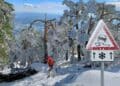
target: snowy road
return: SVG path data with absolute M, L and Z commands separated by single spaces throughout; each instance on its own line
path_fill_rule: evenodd
M 13 82 L 7 83 L 1 83 L 0 86 L 100 86 L 100 71 L 98 70 L 89 70 L 81 69 L 79 68 L 81 67 L 73 65 L 75 66 L 67 67 L 63 68 L 65 69 L 62 68 L 58 70 L 60 71 L 53 77 L 47 78 L 47 72 L 43 71 L 40 71 L 40 72 L 30 77 L 24 78 L 24 79 Z M 105 86 L 120 86 L 120 73 L 118 72 L 106 72 L 105 70 Z M 40 69 L 41 70 L 43 70 L 45 67 L 43 64 L 41 68 L 39 65 Z M 78 69 L 80 70 L 77 70 Z

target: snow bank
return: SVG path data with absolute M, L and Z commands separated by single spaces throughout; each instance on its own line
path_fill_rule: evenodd
M 11 69 L 7 67 L 4 67 L 4 69 L 0 71 L 0 73 L 4 74 L 8 74 L 11 73 Z
M 45 64 L 38 62 L 39 63 L 34 63 L 30 66 L 37 71 L 46 72 L 48 68 L 48 66 L 49 65 Z
M 89 71 L 83 72 L 82 74 L 78 75 L 76 76 L 78 76 L 74 81 L 74 82 L 62 85 L 65 86 L 100 86 L 100 71 L 96 70 L 91 70 Z M 120 73 L 105 72 L 105 86 L 120 86 Z

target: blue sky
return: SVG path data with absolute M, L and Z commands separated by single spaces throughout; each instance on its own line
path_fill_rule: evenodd
M 62 1 L 64 0 L 5 0 L 8 2 L 12 3 L 14 6 L 16 12 L 34 12 L 45 13 L 58 14 L 62 14 L 64 9 L 68 8 L 67 7 L 63 5 L 62 6 Z M 116 8 L 119 9 L 120 7 L 120 0 L 98 0 L 96 1 L 105 2 L 116 5 Z M 75 1 L 80 1 L 78 0 L 72 0 Z M 89 1 L 87 0 L 82 0 L 85 1 Z

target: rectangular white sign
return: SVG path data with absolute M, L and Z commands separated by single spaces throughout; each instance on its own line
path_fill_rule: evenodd
M 113 51 L 99 50 L 94 50 L 92 51 L 91 52 L 91 61 L 114 61 L 114 52 Z

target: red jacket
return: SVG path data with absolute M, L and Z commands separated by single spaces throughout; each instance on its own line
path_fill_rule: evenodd
M 54 64 L 54 59 L 50 56 L 47 57 L 47 62 L 49 66 L 53 66 Z

